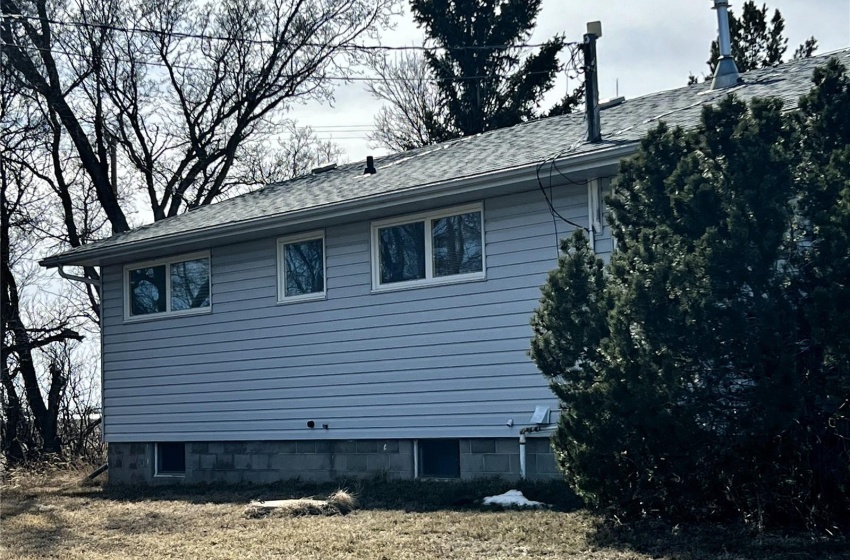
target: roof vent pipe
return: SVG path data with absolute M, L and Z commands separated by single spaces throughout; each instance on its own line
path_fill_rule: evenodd
M 731 53 L 731 41 L 728 12 L 728 8 L 729 4 L 728 0 L 714 0 L 714 8 L 717 12 L 718 24 L 718 37 L 719 55 L 711 88 L 714 89 L 721 89 L 736 85 L 739 80 L 739 73 L 736 65 Z
M 329 163 L 329 164 L 311 169 L 311 173 L 315 175 L 319 174 L 336 169 L 337 165 L 336 163 Z
M 601 22 L 587 22 L 587 32 L 584 36 L 584 42 L 582 46 L 585 62 L 584 68 L 585 72 L 586 114 L 588 126 L 587 135 L 588 141 L 592 143 L 601 142 L 601 132 L 599 98 L 597 58 L 596 53 L 596 40 L 602 36 Z
M 373 156 L 367 156 L 366 161 L 366 166 L 364 170 L 364 174 L 375 174 L 377 171 L 374 165 L 374 160 Z

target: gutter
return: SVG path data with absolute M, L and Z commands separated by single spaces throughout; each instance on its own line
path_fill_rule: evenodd
M 126 258 L 137 252 L 154 249 L 176 243 L 188 243 L 203 241 L 211 243 L 238 234 L 252 234 L 278 228 L 284 219 L 289 226 L 321 219 L 331 219 L 392 205 L 425 200 L 444 194 L 460 194 L 536 177 L 536 172 L 539 162 L 503 170 L 417 186 L 406 189 L 289 212 L 223 224 L 190 232 L 180 232 L 168 235 L 113 245 L 102 249 L 95 247 L 85 250 L 51 256 L 39 261 L 40 265 L 47 268 L 73 264 L 83 264 L 97 266 L 92 259 Z M 583 171 L 606 164 L 615 163 L 634 152 L 639 143 L 632 142 L 553 161 L 568 166 L 571 172 Z
M 60 264 L 57 269 L 58 274 L 63 278 L 69 280 L 84 283 L 96 286 L 99 290 L 101 287 L 101 281 L 90 278 L 75 275 L 65 272 L 62 264 Z

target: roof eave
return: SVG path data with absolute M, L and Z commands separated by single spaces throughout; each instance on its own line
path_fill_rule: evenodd
M 539 161 L 502 170 L 417 186 L 406 189 L 289 212 L 229 223 L 190 232 L 184 232 L 99 248 L 85 249 L 54 255 L 38 261 L 41 266 L 49 268 L 66 265 L 97 266 L 103 261 L 120 257 L 124 258 L 139 252 L 152 250 L 175 242 L 190 243 L 196 240 L 222 241 L 236 234 L 261 234 L 265 231 L 276 229 L 282 220 L 294 225 L 321 219 L 331 219 L 357 213 L 448 194 L 459 194 L 471 191 L 484 190 L 535 177 Z M 566 172 L 575 173 L 617 162 L 635 151 L 638 142 L 629 142 L 569 157 L 555 157 L 554 161 Z

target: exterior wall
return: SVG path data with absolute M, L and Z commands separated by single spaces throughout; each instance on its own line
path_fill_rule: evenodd
M 414 446 L 412 440 L 327 440 L 315 441 L 194 442 L 186 445 L 186 475 L 181 477 L 154 477 L 154 443 L 110 443 L 109 448 L 109 484 L 155 484 L 242 483 L 265 484 L 295 478 L 317 481 L 330 481 L 342 478 L 358 478 L 379 475 L 400 479 L 414 479 Z M 498 476 L 510 479 L 520 479 L 518 440 L 504 438 L 460 439 L 461 479 Z M 526 454 L 527 478 L 531 480 L 548 480 L 560 478 L 547 438 L 528 438 Z
M 326 228 L 327 300 L 277 304 L 276 238 L 211 248 L 212 313 L 126 323 L 123 317 L 122 266 L 105 267 L 103 300 L 105 436 L 109 443 L 155 442 L 322 441 L 330 439 L 516 438 L 538 404 L 558 408 L 546 382 L 526 355 L 532 333 L 528 322 L 548 271 L 556 265 L 555 225 L 539 189 L 484 200 L 487 280 L 371 294 L 370 222 L 364 221 Z M 562 216 L 587 225 L 587 189 L 581 185 L 553 189 L 554 204 Z M 558 221 L 557 236 L 568 235 L 572 227 Z M 306 428 L 311 419 L 317 428 Z

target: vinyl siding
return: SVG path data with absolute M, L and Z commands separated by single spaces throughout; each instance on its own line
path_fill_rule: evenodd
M 558 406 L 546 382 L 527 355 L 531 333 L 529 321 L 548 271 L 556 264 L 555 226 L 539 189 L 484 200 L 487 280 L 371 294 L 370 223 L 365 221 L 326 228 L 327 299 L 278 305 L 275 238 L 211 248 L 212 313 L 124 323 L 121 266 L 104 269 L 104 388 L 106 440 L 111 441 L 187 441 L 463 437 L 503 437 L 516 435 L 538 405 Z M 587 192 L 579 186 L 554 190 L 555 204 L 562 216 L 587 225 Z M 611 245 L 604 234 L 597 237 L 597 249 Z M 558 235 L 568 235 L 572 227 L 560 221 Z M 314 420 L 318 428 L 307 429 L 306 421 Z M 505 426 L 513 418 L 515 428 Z

